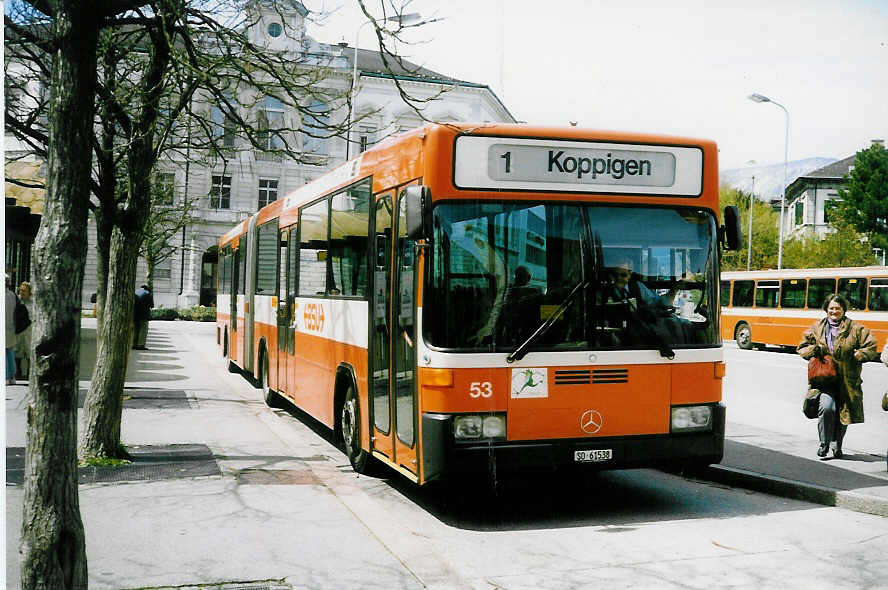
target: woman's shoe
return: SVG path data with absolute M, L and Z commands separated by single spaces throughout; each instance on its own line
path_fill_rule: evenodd
M 836 447 L 833 451 L 833 458 L 838 459 L 842 459 L 843 457 L 843 453 L 841 447 Z
M 829 446 L 828 443 L 824 443 L 819 446 L 819 447 L 817 451 L 817 456 L 822 458 L 826 457 L 828 450 Z

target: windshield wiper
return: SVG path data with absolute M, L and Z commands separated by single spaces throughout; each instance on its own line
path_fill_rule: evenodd
M 579 292 L 590 285 L 589 281 L 582 280 L 577 283 L 552 315 L 548 318 L 521 344 L 511 353 L 506 358 L 507 363 L 512 363 L 517 360 L 521 360 L 525 356 L 530 345 L 539 337 L 549 330 L 554 323 L 560 318 Z

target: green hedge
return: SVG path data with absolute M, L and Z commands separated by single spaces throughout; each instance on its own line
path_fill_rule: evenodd
M 216 320 L 216 307 L 195 306 L 187 309 L 163 308 L 154 308 L 151 312 L 151 320 L 178 320 L 208 322 Z

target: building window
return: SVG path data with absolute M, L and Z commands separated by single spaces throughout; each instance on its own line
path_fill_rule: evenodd
M 803 224 L 804 208 L 804 203 L 801 201 L 797 201 L 794 205 L 794 225 L 798 226 Z
M 210 207 L 213 209 L 230 209 L 231 183 L 231 176 L 212 175 L 212 185 L 210 193 Z
M 280 23 L 276 22 L 272 22 L 268 24 L 267 30 L 269 37 L 276 38 L 280 36 L 282 32 L 282 27 Z
M 228 115 L 218 106 L 213 106 L 211 112 L 211 118 L 213 125 L 213 138 L 222 148 L 233 148 L 235 144 L 235 130 L 234 123 L 229 115 Z
M 823 220 L 824 224 L 828 224 L 832 223 L 835 219 L 835 212 L 838 207 L 840 201 L 836 200 L 828 200 L 824 202 Z
M 171 263 L 169 259 L 165 261 L 160 263 L 155 267 L 154 272 L 154 280 L 171 280 Z
M 305 122 L 303 130 L 303 151 L 310 154 L 323 155 L 327 155 L 327 138 L 330 132 L 328 128 L 329 115 L 330 110 L 327 104 L 315 99 L 307 109 L 308 113 L 305 118 Z
M 376 130 L 374 127 L 366 126 L 359 126 L 359 153 L 363 152 L 374 145 L 376 141 Z
M 157 204 L 169 206 L 174 204 L 175 193 L 175 174 L 167 172 L 159 172 L 155 174 L 154 183 Z
M 271 96 L 266 96 L 263 100 L 261 109 L 258 114 L 259 142 L 260 146 L 266 150 L 273 150 L 282 149 L 284 145 L 283 139 L 281 136 L 284 124 L 284 105 L 278 98 Z
M 259 185 L 258 210 L 272 202 L 277 200 L 278 194 L 278 179 L 265 179 L 259 178 Z

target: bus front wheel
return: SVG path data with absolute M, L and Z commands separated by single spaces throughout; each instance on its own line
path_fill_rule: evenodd
M 369 454 L 361 448 L 361 423 L 359 402 L 353 385 L 349 385 L 340 414 L 340 424 L 344 449 L 355 472 L 364 473 L 368 470 Z
M 735 339 L 739 348 L 746 350 L 752 349 L 752 345 L 751 330 L 748 324 L 742 321 L 735 329 Z

